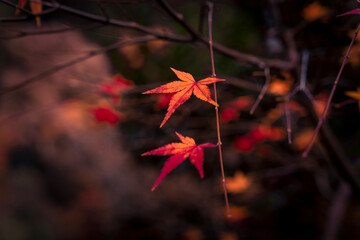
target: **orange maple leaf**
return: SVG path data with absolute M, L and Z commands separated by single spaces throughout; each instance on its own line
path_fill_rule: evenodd
M 206 143 L 198 145 L 196 145 L 195 140 L 189 137 L 185 137 L 180 134 L 175 132 L 181 141 L 179 142 L 171 143 L 153 150 L 147 152 L 142 154 L 142 156 L 153 155 L 163 155 L 161 156 L 170 155 L 174 155 L 170 157 L 165 163 L 158 178 L 157 179 L 151 190 L 154 191 L 155 189 L 166 175 L 168 174 L 180 164 L 188 158 L 198 171 L 201 178 L 204 176 L 203 169 L 204 154 L 203 149 L 205 147 L 215 147 L 218 146 L 210 143 Z
M 206 78 L 196 82 L 191 74 L 184 72 L 171 68 L 171 69 L 177 76 L 181 81 L 174 81 L 163 85 L 157 88 L 143 92 L 143 94 L 156 93 L 175 93 L 170 100 L 168 109 L 164 119 L 159 127 L 162 127 L 169 118 L 178 107 L 185 102 L 191 97 L 192 93 L 197 97 L 202 100 L 210 103 L 217 107 L 219 105 L 211 99 L 211 94 L 209 89 L 207 85 L 213 83 L 221 81 L 225 81 L 225 79 L 221 79 L 212 77 Z

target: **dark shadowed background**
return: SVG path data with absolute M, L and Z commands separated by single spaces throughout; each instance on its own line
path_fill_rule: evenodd
M 192 74 L 196 80 L 211 76 L 210 50 L 201 38 L 208 35 L 206 1 L 170 1 L 115 0 L 43 1 L 43 11 L 37 25 L 29 4 L 16 16 L 14 7 L 19 1 L 0 0 L 0 240 L 27 240 L 174 239 L 178 240 L 323 239 L 360 239 L 360 177 L 358 169 L 360 157 L 359 94 L 360 39 L 356 40 L 334 96 L 325 127 L 306 159 L 300 157 L 312 134 L 317 118 L 321 113 L 360 18 L 357 14 L 336 18 L 338 14 L 360 7 L 356 0 L 316 1 L 274 0 L 246 1 L 214 1 L 213 40 L 228 48 L 215 47 L 215 65 L 217 77 L 228 80 L 217 84 L 225 174 L 232 218 L 227 219 L 217 148 L 205 148 L 204 179 L 200 178 L 195 168 L 187 160 L 165 178 L 154 192 L 150 191 L 167 157 L 159 156 L 140 156 L 145 152 L 178 140 L 175 131 L 195 139 L 196 143 L 217 143 L 215 111 L 213 106 L 193 97 L 177 109 L 164 126 L 159 128 L 171 96 L 140 93 L 177 79 L 170 67 Z M 249 113 L 265 81 L 263 67 L 270 66 L 271 81 L 267 93 L 253 114 Z M 283 100 L 298 85 L 301 77 L 308 96 L 301 91 L 294 95 L 288 105 Z M 291 120 L 292 144 L 287 140 L 287 121 Z

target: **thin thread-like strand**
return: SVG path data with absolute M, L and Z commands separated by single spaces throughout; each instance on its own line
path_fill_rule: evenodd
M 218 106 L 215 106 L 217 131 L 218 143 L 219 157 L 221 169 L 222 179 L 223 188 L 226 207 L 227 215 L 228 218 L 231 218 L 230 206 L 229 205 L 228 196 L 226 187 L 226 183 L 222 154 L 222 146 L 220 128 L 219 117 L 219 113 Z M 209 8 L 208 17 L 209 39 L 209 44 L 211 61 L 212 69 L 212 77 L 216 76 L 215 70 L 214 59 L 212 41 L 212 25 L 213 7 L 213 3 L 209 2 L 207 2 L 207 4 Z M 217 97 L 217 93 L 216 84 L 214 81 L 214 100 L 216 103 L 218 102 Z
M 312 136 L 305 150 L 302 155 L 303 158 L 307 157 L 309 152 L 311 149 L 314 143 L 322 124 L 325 120 L 333 97 L 337 86 L 341 75 L 347 61 L 349 57 L 350 52 L 360 28 L 360 24 L 359 24 L 350 44 L 341 66 L 338 74 L 332 88 L 328 99 L 324 109 L 319 119 L 318 123 Z

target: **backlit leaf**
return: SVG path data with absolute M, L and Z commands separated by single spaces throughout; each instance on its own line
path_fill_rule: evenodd
M 189 137 L 185 137 L 180 134 L 176 132 L 176 134 L 179 138 L 181 142 L 171 143 L 153 150 L 147 152 L 142 154 L 142 156 L 153 155 L 163 155 L 161 156 L 170 155 L 174 155 L 170 157 L 165 163 L 162 169 L 160 174 L 152 188 L 152 192 L 157 187 L 164 177 L 174 169 L 180 164 L 188 158 L 198 171 L 201 178 L 204 176 L 203 169 L 204 154 L 203 149 L 205 147 L 214 147 L 218 146 L 213 144 L 207 143 L 196 145 L 195 140 Z
M 202 80 L 196 82 L 192 75 L 188 73 L 184 72 L 171 68 L 171 69 L 177 76 L 181 81 L 174 81 L 163 85 L 157 88 L 143 92 L 143 94 L 158 93 L 174 93 L 169 103 L 168 109 L 164 119 L 159 127 L 162 127 L 169 118 L 178 107 L 189 99 L 193 93 L 197 98 L 210 103 L 217 107 L 219 105 L 211 99 L 211 94 L 209 89 L 207 85 L 216 82 L 224 81 L 226 80 L 212 77 L 206 78 Z

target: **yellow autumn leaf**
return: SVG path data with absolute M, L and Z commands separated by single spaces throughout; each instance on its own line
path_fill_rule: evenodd
M 249 187 L 251 183 L 251 179 L 243 174 L 242 172 L 236 172 L 234 177 L 232 178 L 228 177 L 227 179 L 226 177 L 226 187 L 229 193 L 240 193 L 244 191 Z

